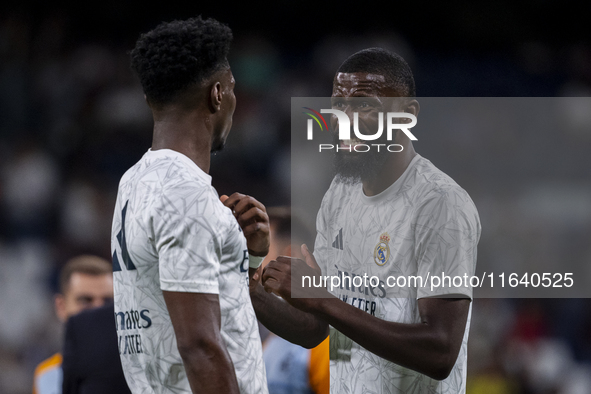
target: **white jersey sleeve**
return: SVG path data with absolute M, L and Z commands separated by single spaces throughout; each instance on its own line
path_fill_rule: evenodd
M 221 253 L 223 241 L 219 232 L 213 225 L 218 221 L 211 216 L 216 212 L 210 209 L 203 209 L 198 212 L 194 209 L 190 209 L 196 201 L 202 206 L 214 206 L 213 195 L 208 189 L 181 186 L 166 191 L 166 195 L 175 195 L 175 199 L 163 197 L 159 205 L 154 208 L 162 214 L 153 216 L 155 236 L 155 244 L 159 258 L 160 286 L 162 290 L 167 291 L 207 293 L 219 294 L 219 282 Z
M 472 298 L 472 288 L 466 279 L 474 275 L 476 263 L 477 245 L 480 235 L 480 224 L 475 206 L 466 192 L 458 187 L 443 190 L 428 199 L 417 209 L 415 232 L 415 254 L 417 262 L 418 274 L 426 280 L 426 285 L 418 288 L 417 298 L 447 295 L 462 295 Z M 458 279 L 454 282 L 452 278 L 462 278 L 461 284 Z M 431 283 L 439 285 L 432 288 Z

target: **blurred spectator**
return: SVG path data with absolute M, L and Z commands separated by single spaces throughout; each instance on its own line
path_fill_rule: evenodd
M 11 236 L 20 237 L 30 237 L 49 236 L 48 232 L 51 228 L 51 221 L 60 180 L 59 171 L 53 157 L 37 145 L 35 141 L 25 140 L 16 146 L 7 164 L 2 170 L 4 203 L 7 209 L 7 222 L 11 230 Z
M 60 273 L 60 292 L 55 297 L 55 310 L 60 320 L 63 324 L 72 316 L 84 310 L 98 307 L 113 301 L 113 289 L 112 268 L 109 262 L 99 257 L 88 255 L 82 255 L 68 261 Z M 33 387 L 33 394 L 60 394 L 62 390 L 62 353 L 57 353 L 38 365 L 35 371 Z

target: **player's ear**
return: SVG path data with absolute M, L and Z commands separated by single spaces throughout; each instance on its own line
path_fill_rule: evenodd
M 406 107 L 405 112 L 412 114 L 416 117 L 417 117 L 420 110 L 420 107 L 419 102 L 415 99 L 413 99 L 408 102 Z
M 216 81 L 211 87 L 210 92 L 209 99 L 210 106 L 213 113 L 218 112 L 221 108 L 222 99 L 223 95 L 222 90 L 222 86 L 220 81 Z
M 65 322 L 67 319 L 67 314 L 65 302 L 65 296 L 61 294 L 57 294 L 54 299 L 54 301 L 56 313 L 60 321 Z

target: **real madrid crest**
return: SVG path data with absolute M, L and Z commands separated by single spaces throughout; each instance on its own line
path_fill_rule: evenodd
M 389 245 L 390 237 L 387 232 L 380 235 L 380 239 L 374 250 L 374 260 L 377 265 L 381 266 L 385 265 L 389 258 L 390 254 L 390 250 Z

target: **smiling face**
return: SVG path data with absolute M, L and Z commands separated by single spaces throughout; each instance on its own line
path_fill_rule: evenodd
M 335 153 L 334 162 L 336 172 L 340 181 L 348 183 L 354 183 L 363 180 L 375 178 L 389 156 L 396 153 L 389 152 L 384 148 L 367 152 L 355 152 L 353 148 L 359 144 L 386 144 L 393 143 L 393 141 L 386 141 L 387 133 L 383 132 L 379 139 L 372 141 L 362 141 L 356 137 L 353 129 L 354 125 L 354 113 L 358 114 L 359 133 L 369 135 L 375 134 L 379 127 L 380 113 L 397 112 L 402 111 L 402 101 L 391 98 L 403 97 L 398 91 L 387 84 L 386 78 L 382 75 L 364 72 L 344 73 L 339 72 L 335 76 L 331 101 L 333 109 L 337 109 L 347 114 L 350 120 L 351 128 L 351 139 L 343 141 L 338 139 L 338 122 L 336 116 L 331 116 L 334 143 L 339 145 L 341 149 Z

